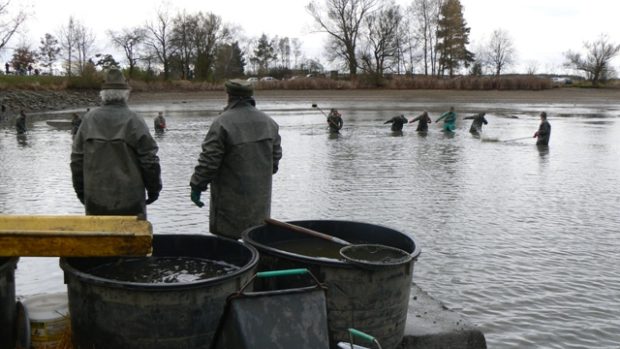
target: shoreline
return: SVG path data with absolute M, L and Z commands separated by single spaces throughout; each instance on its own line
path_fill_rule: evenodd
M 255 90 L 256 102 L 268 102 L 304 100 L 337 102 L 342 101 L 399 101 L 437 103 L 504 103 L 527 104 L 549 104 L 553 103 L 595 105 L 620 105 L 620 89 L 601 89 L 556 88 L 548 90 L 532 91 L 517 90 L 513 91 L 491 90 L 487 91 L 457 90 L 392 90 L 384 89 L 332 90 Z M 99 106 L 99 91 L 88 90 L 86 91 L 16 91 L 0 92 L 0 102 L 8 108 L 3 118 L 11 120 L 23 109 L 26 113 L 35 115 L 89 108 Z M 180 91 L 132 92 L 128 105 L 148 105 L 155 104 L 193 102 L 202 100 L 225 101 L 227 96 L 223 90 L 213 91 Z M 64 116 L 63 112 L 58 116 Z

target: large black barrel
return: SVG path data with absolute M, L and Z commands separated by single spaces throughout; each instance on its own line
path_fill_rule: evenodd
M 395 349 L 400 343 L 404 335 L 412 278 L 414 260 L 421 251 L 410 236 L 383 226 L 359 222 L 326 220 L 309 220 L 288 222 L 334 236 L 353 243 L 379 244 L 399 248 L 411 254 L 415 258 L 404 264 L 367 269 L 342 260 L 312 256 L 284 251 L 278 247 L 298 240 L 300 245 L 309 244 L 312 238 L 277 226 L 265 225 L 250 228 L 243 233 L 243 240 L 257 248 L 260 252 L 259 271 L 306 267 L 322 282 L 328 286 L 326 295 L 330 340 L 333 346 L 340 341 L 348 342 L 348 328 L 355 328 L 376 337 L 384 349 Z
M 15 348 L 15 329 L 16 307 L 15 284 L 14 274 L 19 257 L 10 258 L 0 257 L 0 348 Z
M 139 283 L 120 281 L 113 278 L 104 278 L 93 275 L 92 269 L 123 258 L 61 258 L 60 264 L 64 272 L 68 289 L 73 348 L 78 349 L 107 348 L 124 349 L 146 349 L 209 348 L 225 306 L 227 296 L 235 292 L 254 275 L 258 259 L 258 252 L 252 247 L 237 241 L 214 236 L 200 235 L 153 235 L 153 257 L 185 257 L 215 261 L 239 267 L 236 271 L 224 275 L 197 281 L 168 283 Z

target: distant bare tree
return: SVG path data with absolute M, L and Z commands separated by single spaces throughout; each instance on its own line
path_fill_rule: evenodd
M 534 75 L 537 73 L 538 69 L 538 63 L 535 61 L 528 61 L 527 63 L 526 70 L 526 74 L 530 75 Z
M 83 74 L 88 63 L 93 50 L 96 37 L 92 30 L 86 27 L 82 23 L 78 22 L 76 24 L 76 35 L 77 61 L 78 73 Z
M 315 21 L 320 31 L 327 33 L 329 35 L 330 59 L 343 59 L 346 63 L 350 74 L 354 77 L 357 73 L 358 62 L 356 53 L 363 19 L 375 6 L 380 0 L 325 0 L 325 8 L 318 4 L 318 0 L 314 0 L 305 7 Z
M 436 48 L 438 43 L 437 31 L 440 14 L 440 10 L 443 5 L 443 0 L 414 0 L 409 10 L 409 12 L 418 23 L 417 30 L 422 50 L 423 66 L 425 75 L 435 75 L 437 72 L 437 59 L 438 57 Z
M 170 58 L 173 52 L 170 42 L 171 38 L 172 22 L 167 9 L 159 9 L 156 18 L 153 22 L 147 22 L 146 26 L 147 32 L 146 44 L 155 55 L 160 64 L 162 65 L 165 79 L 169 79 L 170 69 Z
M 368 15 L 364 21 L 367 31 L 366 41 L 366 47 L 361 56 L 361 67 L 365 72 L 373 75 L 377 78 L 381 78 L 385 72 L 395 66 L 397 57 L 398 56 L 400 27 L 403 18 L 400 6 L 393 3 L 390 3 L 380 10 Z
M 108 34 L 113 44 L 119 48 L 123 49 L 124 53 L 129 65 L 129 76 L 133 78 L 134 69 L 137 63 L 138 57 L 138 49 L 144 40 L 146 35 L 146 29 L 138 27 L 132 28 L 125 28 L 120 31 L 115 31 L 109 30 Z
M 565 67 L 583 71 L 594 86 L 598 86 L 599 82 L 605 80 L 614 73 L 613 69 L 610 65 L 610 61 L 620 52 L 620 46 L 610 42 L 607 35 L 602 34 L 599 39 L 593 42 L 585 42 L 584 47 L 586 50 L 586 56 L 582 57 L 580 53 L 569 51 L 564 54 L 567 60 Z
M 59 37 L 62 49 L 65 55 L 65 67 L 67 75 L 71 76 L 76 68 L 77 72 L 81 74 L 84 70 L 91 54 L 96 37 L 91 30 L 87 28 L 72 16 L 70 16 L 68 24 L 61 27 Z
M 299 58 L 301 57 L 302 53 L 301 49 L 302 45 L 300 40 L 297 38 L 293 38 L 291 41 L 293 48 L 294 64 L 294 68 L 298 67 Z
M 74 58 L 76 53 L 77 41 L 76 35 L 75 33 L 76 29 L 76 25 L 74 17 L 70 15 L 69 20 L 67 25 L 60 28 L 59 35 L 60 42 L 65 58 L 65 64 L 64 64 L 67 76 L 71 76 L 73 72 Z
M 486 59 L 488 66 L 492 69 L 496 76 L 500 76 L 501 72 L 507 67 L 512 65 L 515 60 L 515 55 L 516 51 L 514 47 L 513 42 L 508 32 L 502 29 L 495 29 L 492 34 L 486 50 Z
M 18 30 L 27 17 L 26 13 L 23 11 L 18 11 L 15 15 L 11 14 L 10 8 L 11 0 L 0 0 L 0 51 L 4 48 Z
M 44 37 L 40 41 L 41 45 L 39 48 L 38 56 L 40 57 L 41 65 L 45 67 L 49 68 L 50 75 L 53 74 L 53 65 L 56 61 L 57 57 L 61 50 L 58 39 L 56 39 L 52 34 L 46 33 Z

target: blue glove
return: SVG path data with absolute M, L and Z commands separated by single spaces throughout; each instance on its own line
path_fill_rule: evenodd
M 194 204 L 199 207 L 203 207 L 204 205 L 205 204 L 201 201 L 200 200 L 201 195 L 201 191 L 193 189 L 191 191 L 191 199 Z

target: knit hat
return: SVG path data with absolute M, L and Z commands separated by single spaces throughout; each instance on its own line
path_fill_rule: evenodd
M 247 81 L 238 79 L 234 79 L 232 80 L 228 80 L 225 84 L 226 91 L 229 95 L 245 97 L 251 97 L 253 94 L 253 87 L 251 83 Z
M 104 89 L 117 89 L 125 90 L 130 88 L 126 81 L 121 71 L 117 68 L 110 68 L 106 74 L 104 82 L 101 88 Z

